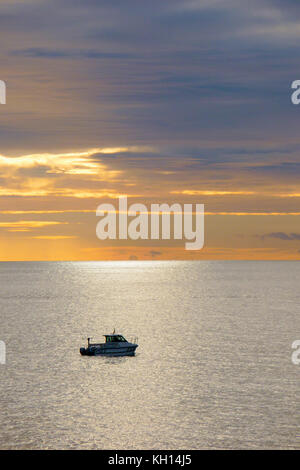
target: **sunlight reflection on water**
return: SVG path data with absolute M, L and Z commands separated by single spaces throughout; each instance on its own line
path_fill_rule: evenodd
M 1 296 L 0 300 L 1 324 L 1 339 L 7 344 L 7 364 L 0 366 L 1 381 L 0 440 L 2 448 L 179 449 L 218 448 L 299 448 L 300 441 L 297 399 L 299 369 L 291 363 L 291 343 L 297 338 L 298 314 L 298 284 L 300 265 L 295 262 L 210 262 L 127 261 L 121 262 L 35 263 L 0 263 Z M 100 341 L 102 335 L 115 329 L 126 337 L 139 336 L 139 346 L 135 357 L 81 357 L 79 351 L 88 336 Z

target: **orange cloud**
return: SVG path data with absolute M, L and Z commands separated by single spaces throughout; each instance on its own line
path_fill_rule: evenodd
M 41 236 L 43 235 L 39 236 L 33 236 L 32 238 L 36 239 L 47 240 L 56 240 L 71 239 L 78 238 L 77 236 L 59 235 L 52 235 L 54 236 L 49 235 Z
M 213 190 L 183 190 L 181 191 L 173 191 L 169 192 L 172 194 L 193 195 L 217 196 L 232 195 L 251 195 L 256 194 L 255 192 L 251 191 L 241 191 Z
M 9 231 L 27 231 L 32 230 L 37 228 L 41 228 L 50 226 L 63 225 L 68 224 L 68 222 L 50 221 L 32 221 L 28 221 L 0 222 L 0 228 L 3 228 Z

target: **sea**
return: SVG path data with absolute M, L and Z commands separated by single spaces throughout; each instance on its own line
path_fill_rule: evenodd
M 5 364 L 0 364 L 0 449 L 290 449 L 300 449 L 299 381 L 300 366 L 292 362 L 293 342 L 300 339 L 300 262 L 283 261 L 153 261 L 87 262 L 0 262 L 0 339 L 6 347 Z M 79 349 L 87 344 L 87 336 L 99 341 L 114 330 L 129 339 L 137 337 L 139 346 L 134 357 L 96 357 L 80 356 Z

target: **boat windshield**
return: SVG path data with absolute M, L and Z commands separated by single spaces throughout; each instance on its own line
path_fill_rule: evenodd
M 127 342 L 125 338 L 123 336 L 119 335 L 113 335 L 111 336 L 106 336 L 106 342 Z

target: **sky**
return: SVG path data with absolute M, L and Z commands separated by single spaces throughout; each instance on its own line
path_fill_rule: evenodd
M 208 259 L 300 259 L 300 107 L 291 103 L 291 82 L 300 79 L 299 59 L 300 47 L 300 5 L 298 0 L 226 0 L 151 0 L 0 0 L 0 77 L 7 85 L 7 103 L 0 106 L 0 261 L 21 260 Z M 201 251 L 184 250 L 184 241 L 101 241 L 96 236 L 96 208 L 103 203 L 115 203 L 120 195 L 127 195 L 129 203 L 200 203 L 205 205 L 205 245 Z

